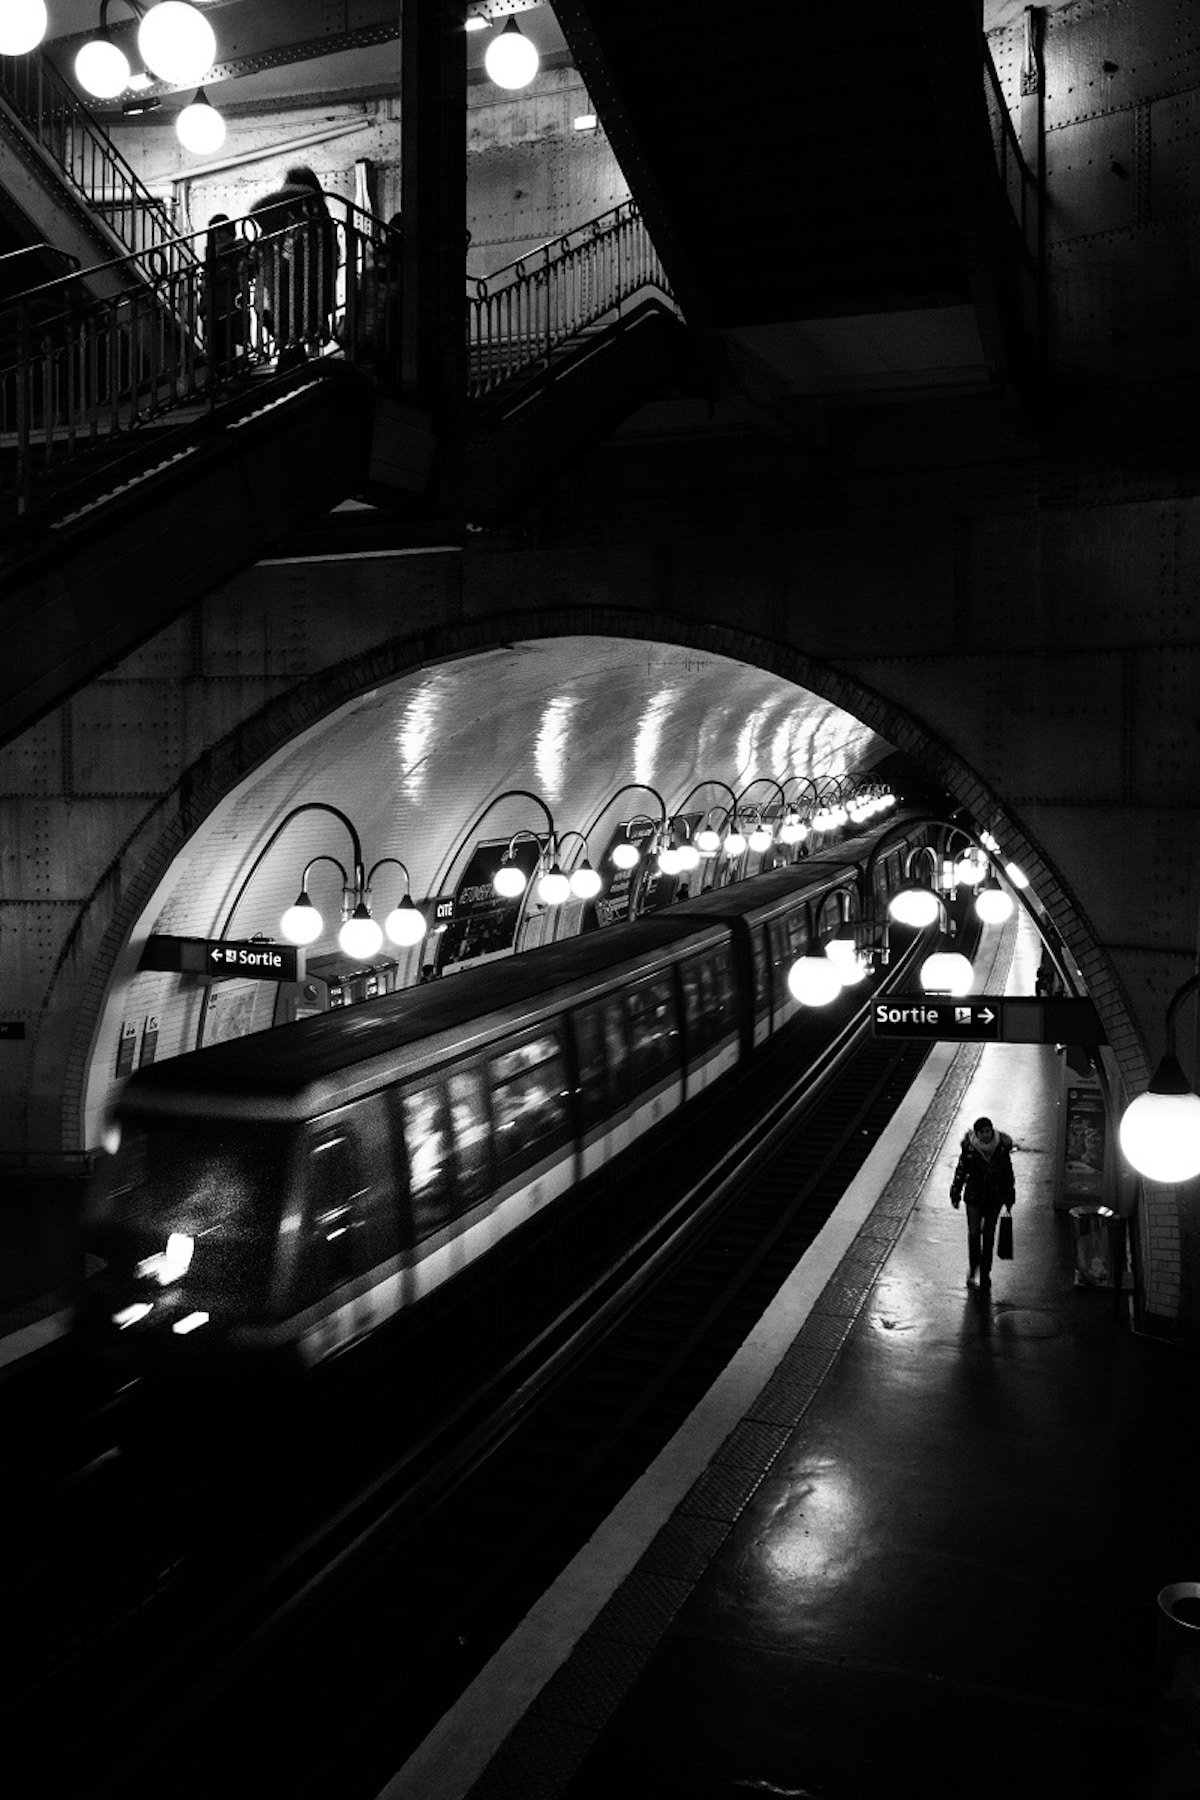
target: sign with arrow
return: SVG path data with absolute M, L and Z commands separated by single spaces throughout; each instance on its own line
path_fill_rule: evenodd
M 211 978 L 239 977 L 275 981 L 294 981 L 299 979 L 299 952 L 296 946 L 265 941 L 204 940 L 155 935 L 146 940 L 138 968 L 205 975 Z
M 1107 1041 L 1092 1001 L 1076 997 L 1008 997 L 970 996 L 954 1000 L 910 994 L 894 994 L 876 999 L 872 1005 L 873 1032 L 876 1037 L 939 1040 L 1047 1043 L 1092 1047 Z

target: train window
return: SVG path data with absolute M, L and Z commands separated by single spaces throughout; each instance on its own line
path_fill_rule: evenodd
M 773 919 L 768 924 L 767 931 L 773 974 L 773 983 L 777 1006 L 787 998 L 786 975 L 793 958 L 787 920 Z M 803 911 L 794 916 L 803 919 Z
M 788 955 L 789 964 L 807 953 L 809 945 L 809 937 L 808 920 L 804 908 L 799 908 L 787 917 Z
M 579 1086 L 581 1125 L 585 1131 L 604 1118 L 611 1109 L 603 1014 L 601 1008 L 594 1006 L 577 1010 L 573 1018 Z
M 569 1137 L 568 1088 L 559 1036 L 555 1034 L 531 1040 L 492 1059 L 491 1067 L 494 1138 L 499 1179 L 507 1180 Z
M 752 930 L 751 935 L 755 1016 L 762 1016 L 768 1011 L 770 1000 L 770 951 L 766 926 L 759 930 Z
M 602 1003 L 602 1015 L 610 1102 L 614 1110 L 625 1103 L 629 1096 L 630 1064 L 629 1042 L 623 997 L 614 996 Z
M 729 986 L 728 963 L 724 946 L 682 963 L 681 972 L 688 1036 L 688 1056 L 693 1057 L 723 1037 L 728 1027 Z
M 367 1192 L 356 1147 L 349 1135 L 340 1132 L 312 1144 L 310 1152 L 309 1227 L 312 1250 L 310 1270 L 321 1291 L 349 1280 L 355 1272 L 356 1224 Z
M 477 1066 L 450 1076 L 448 1087 L 450 1118 L 454 1141 L 457 1178 L 457 1211 L 464 1210 L 487 1194 L 491 1185 L 490 1162 L 490 1123 L 486 1088 L 483 1067 Z
M 404 1094 L 401 1102 L 404 1141 L 407 1153 L 413 1243 L 417 1243 L 440 1228 L 452 1214 L 450 1146 L 444 1088 L 439 1084 Z
M 634 1091 L 639 1091 L 661 1075 L 678 1064 L 679 1050 L 679 1029 L 672 983 L 668 975 L 636 985 L 626 996 L 630 1049 L 630 1078 Z
M 714 987 L 714 1011 L 721 1017 L 720 1036 L 733 1030 L 735 1024 L 733 971 L 729 944 L 721 944 L 710 953 L 710 965 Z

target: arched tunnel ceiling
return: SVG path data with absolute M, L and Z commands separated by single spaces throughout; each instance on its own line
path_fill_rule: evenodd
M 591 853 L 598 858 L 613 824 L 638 812 L 657 813 L 652 795 L 633 791 L 609 804 L 624 783 L 647 783 L 674 812 L 698 782 L 723 781 L 739 792 L 754 778 L 867 773 L 892 747 L 837 706 L 775 674 L 694 650 L 624 639 L 566 638 L 512 644 L 482 655 L 421 669 L 353 701 L 287 745 L 220 807 L 177 861 L 136 934 L 276 936 L 280 914 L 295 898 L 305 860 L 322 853 L 348 863 L 352 844 L 343 826 L 322 812 L 299 817 L 255 868 L 272 833 L 292 808 L 314 800 L 338 807 L 354 821 L 366 864 L 397 856 L 408 866 L 415 899 L 451 891 L 470 843 L 546 826 L 543 813 L 527 800 L 505 799 L 480 816 L 506 789 L 525 789 L 545 799 L 558 830 L 592 832 Z M 314 871 L 311 890 L 329 925 L 313 953 L 332 948 L 337 922 L 337 873 L 326 865 Z M 378 876 L 375 910 L 379 916 L 399 899 L 401 876 L 387 868 Z M 724 803 L 728 793 L 719 786 L 694 794 L 688 810 Z M 750 792 L 750 803 L 778 798 L 768 779 Z M 232 919 L 229 905 L 250 876 Z

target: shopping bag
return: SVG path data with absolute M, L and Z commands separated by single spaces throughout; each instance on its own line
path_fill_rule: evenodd
M 1013 1260 L 1013 1224 L 1011 1215 L 1006 1213 L 1001 1215 L 998 1224 L 996 1252 L 998 1259 L 1003 1260 Z

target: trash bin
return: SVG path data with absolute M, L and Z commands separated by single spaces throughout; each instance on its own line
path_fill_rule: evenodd
M 1112 1286 L 1114 1279 L 1114 1264 L 1111 1222 L 1115 1216 L 1113 1209 L 1094 1203 L 1085 1203 L 1070 1208 L 1075 1268 L 1075 1284 L 1085 1286 Z
M 1177 1582 L 1161 1590 L 1158 1595 L 1158 1624 L 1156 1670 L 1159 1687 L 1166 1693 L 1177 1693 L 1179 1698 L 1188 1698 L 1195 1684 L 1200 1662 L 1200 1582 Z

